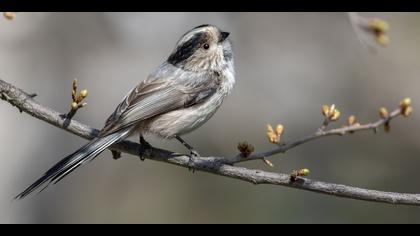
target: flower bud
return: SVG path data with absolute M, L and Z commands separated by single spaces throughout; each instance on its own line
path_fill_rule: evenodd
M 291 174 L 291 178 L 294 182 L 295 181 L 297 177 L 303 177 L 309 175 L 310 172 L 309 169 L 304 168 L 304 169 L 297 170 L 293 170 Z
M 403 99 L 400 104 L 401 108 L 405 108 L 406 107 L 411 106 L 411 99 L 407 97 L 408 98 Z
M 245 141 L 244 142 L 238 143 L 237 149 L 239 150 L 244 157 L 248 157 L 254 150 L 254 147 L 250 144 Z
M 3 15 L 7 20 L 13 20 L 15 18 L 16 14 L 15 12 L 4 12 Z
M 304 168 L 304 169 L 299 170 L 298 172 L 298 176 L 308 176 L 310 172 L 309 169 Z
M 337 121 L 340 117 L 341 114 L 340 111 L 335 109 L 330 119 L 332 121 Z
M 375 18 L 370 21 L 370 27 L 374 30 L 378 32 L 384 33 L 388 32 L 389 28 L 389 24 L 385 21 L 381 19 Z
M 282 124 L 278 124 L 276 128 L 276 133 L 279 137 L 280 136 L 283 134 L 284 130 L 284 126 Z
M 270 124 L 267 124 L 267 136 L 269 140 L 269 142 L 274 143 L 279 143 L 281 138 L 282 133 L 284 132 L 284 128 L 283 125 L 280 124 L 276 126 L 276 130 L 275 132 Z
M 352 116 L 349 116 L 347 122 L 348 120 L 348 125 L 351 126 L 353 126 L 356 122 L 356 117 L 354 115 L 350 115 Z
M 80 92 L 80 96 L 83 98 L 86 98 L 88 95 L 88 91 L 87 90 L 83 90 Z
M 403 113 L 402 113 L 404 117 L 406 117 L 410 116 L 413 111 L 413 108 L 410 106 L 407 107 L 407 108 L 403 110 Z
M 379 34 L 378 34 L 376 38 L 377 42 L 382 46 L 386 46 L 388 45 L 390 41 L 389 36 L 388 36 L 385 34 L 381 34 L 383 33 Z
M 78 105 L 76 102 L 72 102 L 71 104 L 71 108 L 74 110 L 78 109 L 79 106 Z
M 78 80 L 75 78 L 73 81 L 72 85 L 73 89 L 73 90 L 77 90 L 77 84 Z
M 264 158 L 262 159 L 264 163 L 271 167 L 274 167 L 274 164 L 268 160 Z
M 329 106 L 325 105 L 323 105 L 322 108 L 322 114 L 326 117 L 330 116 L 329 115 Z
M 379 110 L 379 114 L 382 119 L 384 119 L 388 118 L 389 114 L 388 110 L 384 107 L 381 107 Z

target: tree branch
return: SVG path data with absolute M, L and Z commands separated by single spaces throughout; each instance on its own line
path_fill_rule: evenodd
M 414 194 L 387 192 L 358 188 L 344 185 L 329 183 L 303 178 L 292 179 L 290 175 L 286 174 L 273 173 L 260 170 L 249 169 L 242 167 L 233 166 L 233 163 L 242 161 L 242 159 L 229 158 L 225 157 L 204 157 L 194 158 L 191 163 L 188 156 L 157 148 L 152 147 L 143 154 L 145 158 L 152 160 L 164 162 L 188 168 L 189 167 L 206 172 L 237 179 L 256 184 L 269 184 L 285 186 L 341 197 L 377 202 L 396 204 L 413 205 L 420 205 L 420 194 Z M 95 137 L 99 131 L 72 119 L 67 126 L 65 116 L 54 110 L 40 104 L 34 100 L 32 95 L 0 79 L 0 98 L 6 101 L 20 110 L 34 117 L 86 139 L 91 139 Z M 256 154 L 248 158 L 257 159 L 283 152 L 291 148 L 301 144 L 324 136 L 335 135 L 343 131 L 339 129 L 335 129 L 321 133 L 318 133 L 305 139 L 292 143 L 264 153 Z M 138 152 L 141 147 L 139 144 L 128 141 L 124 141 L 109 147 L 112 149 L 137 156 Z M 381 121 L 373 124 L 358 127 L 359 130 L 371 129 L 371 126 L 380 125 L 385 121 Z M 389 119 L 399 114 L 392 112 Z M 346 132 L 350 130 L 343 130 Z
M 394 118 L 402 114 L 401 109 L 397 109 L 393 111 L 387 116 L 375 122 L 362 125 L 345 126 L 341 128 L 336 128 L 328 130 L 325 130 L 326 126 L 325 121 L 322 127 L 316 132 L 304 138 L 288 144 L 278 144 L 278 147 L 272 150 L 264 152 L 253 154 L 247 157 L 240 154 L 234 157 L 229 159 L 229 163 L 233 164 L 236 163 L 254 160 L 262 159 L 276 154 L 283 153 L 295 147 L 308 142 L 321 138 L 329 136 L 342 136 L 346 134 L 350 134 L 355 132 L 373 130 L 375 133 L 379 127 L 384 124 L 390 122 Z

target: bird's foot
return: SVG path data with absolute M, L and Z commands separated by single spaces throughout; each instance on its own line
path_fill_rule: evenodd
M 143 161 L 147 158 L 144 157 L 145 152 L 152 147 L 143 137 L 144 136 L 140 136 L 140 145 L 141 145 L 139 149 L 138 155 L 141 161 Z
M 194 148 L 190 145 L 184 140 L 179 136 L 177 135 L 174 137 L 185 146 L 190 152 L 188 166 L 189 171 L 193 170 L 193 174 L 195 171 L 194 167 L 193 169 L 194 160 L 196 157 L 200 157 L 200 155 L 196 150 L 195 152 Z
M 191 171 L 193 172 L 191 173 L 195 173 L 194 164 L 195 158 L 200 157 L 200 154 L 196 151 L 192 149 L 190 151 L 188 166 L 188 170 Z

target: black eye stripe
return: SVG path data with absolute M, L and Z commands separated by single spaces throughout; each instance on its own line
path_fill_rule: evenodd
M 168 62 L 174 65 L 181 63 L 187 59 L 194 54 L 194 52 L 200 48 L 207 40 L 207 35 L 203 32 L 199 32 L 201 33 L 197 33 L 194 35 L 188 40 L 181 45 L 178 46 L 173 54 L 169 55 Z

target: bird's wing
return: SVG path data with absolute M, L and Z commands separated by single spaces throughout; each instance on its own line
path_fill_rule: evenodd
M 219 86 L 218 79 L 214 74 L 210 73 L 205 74 L 191 73 L 183 73 L 179 68 L 166 67 L 159 69 L 145 80 L 129 92 L 125 98 L 107 120 L 104 127 L 101 131 L 101 136 L 108 135 L 124 128 L 135 124 L 146 119 L 178 109 L 193 106 L 201 103 L 213 95 L 217 90 Z

